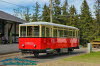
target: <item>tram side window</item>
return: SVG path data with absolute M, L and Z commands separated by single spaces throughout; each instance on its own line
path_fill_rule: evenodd
M 63 30 L 58 30 L 58 35 L 59 37 L 63 37 Z
M 20 36 L 22 37 L 26 37 L 26 26 L 21 26 L 20 29 Z
M 45 37 L 45 26 L 43 26 L 42 29 L 42 37 Z
M 68 34 L 67 30 L 64 30 L 64 37 L 67 37 L 67 32 Z
M 73 30 L 72 32 L 72 36 L 74 39 L 75 35 L 75 30 Z
M 46 27 L 46 37 L 50 37 L 50 28 Z
M 31 29 L 33 30 L 33 37 L 39 37 L 39 26 L 35 26 Z
M 81 37 L 79 36 L 80 32 L 78 30 L 77 33 L 77 38 Z
M 73 33 L 72 30 L 69 30 L 69 37 L 73 37 L 72 34 Z
M 53 32 L 53 34 L 54 32 L 53 37 L 57 37 L 57 29 L 54 29 Z
M 32 26 L 27 26 L 27 35 L 28 37 L 32 37 Z

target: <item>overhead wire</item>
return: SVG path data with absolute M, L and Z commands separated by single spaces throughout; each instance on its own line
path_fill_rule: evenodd
M 3 2 L 14 5 L 19 7 L 26 8 L 27 8 L 27 7 L 19 5 L 12 3 L 2 0 L 0 0 L 2 2 Z

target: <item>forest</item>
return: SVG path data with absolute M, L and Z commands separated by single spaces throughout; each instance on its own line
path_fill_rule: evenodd
M 74 5 L 69 6 L 69 4 L 67 0 L 65 0 L 63 4 L 61 4 L 61 0 L 52 0 L 53 5 L 52 9 L 53 23 L 61 24 L 65 25 L 72 26 L 76 27 L 80 29 L 80 42 L 82 45 L 87 44 L 87 43 L 97 39 L 100 39 L 100 18 L 99 20 L 100 16 L 100 7 L 99 9 L 100 5 L 99 7 L 100 0 L 95 0 L 95 4 L 94 7 L 95 11 L 94 14 L 95 12 L 95 17 L 93 17 L 89 6 L 87 2 L 87 0 L 83 0 L 83 1 L 80 8 L 81 10 L 80 9 L 80 14 L 78 14 L 77 10 Z M 44 4 L 43 8 L 42 9 L 40 5 L 37 1 L 35 5 L 36 6 L 32 6 L 32 9 L 29 7 L 22 9 L 24 8 L 21 8 L 13 9 L 14 13 L 15 16 L 19 16 L 28 22 L 42 21 L 49 22 L 50 22 L 50 4 Z

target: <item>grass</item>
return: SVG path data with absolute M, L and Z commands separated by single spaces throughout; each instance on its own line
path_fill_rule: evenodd
M 65 60 L 63 61 L 72 61 L 85 62 L 98 63 L 100 64 L 100 52 L 93 52 L 89 54 L 84 54 L 79 56 L 75 56 L 63 59 Z

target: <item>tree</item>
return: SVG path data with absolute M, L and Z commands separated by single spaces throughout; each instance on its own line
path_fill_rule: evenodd
M 42 21 L 50 22 L 50 11 L 49 7 L 45 4 L 42 12 Z
M 66 25 L 68 25 L 69 21 L 68 20 L 69 15 L 68 10 L 68 4 L 67 0 L 65 0 L 63 5 L 62 8 L 62 20 L 64 25 L 68 24 Z
M 100 0 L 96 0 L 95 7 L 95 13 L 96 19 L 95 23 L 96 27 L 95 25 L 96 31 L 96 38 L 100 37 L 100 10 L 99 6 L 100 8 L 99 2 L 100 4 Z
M 62 14 L 64 15 L 68 15 L 68 4 L 67 0 L 65 0 L 63 5 L 62 8 Z
M 69 13 L 69 25 L 73 26 L 78 27 L 78 16 L 76 10 L 76 9 L 73 4 L 70 8 Z
M 24 13 L 25 19 L 26 21 L 30 21 L 31 17 L 30 19 L 31 16 L 29 7 L 28 9 L 27 7 L 26 11 L 25 15 Z
M 53 16 L 53 22 L 56 23 L 61 23 L 61 9 L 60 4 L 60 0 L 54 0 L 53 3 L 53 8 L 54 6 L 53 10 L 53 14 L 54 18 Z
M 40 9 L 40 6 L 38 2 L 36 2 L 35 8 L 33 7 L 35 12 L 33 12 L 32 22 L 37 21 L 39 21 L 40 16 L 39 18 L 40 15 L 39 12 L 40 12 L 39 7 Z
M 93 21 L 91 13 L 89 10 L 89 7 L 86 1 L 87 0 L 84 0 L 82 4 L 80 18 L 80 28 L 79 26 L 80 30 L 80 33 L 81 43 L 86 44 L 86 43 L 91 41 L 92 40 L 94 36 L 93 35 Z
M 14 15 L 18 17 L 20 17 L 25 20 L 29 22 L 31 20 L 30 16 L 31 18 L 30 8 L 29 7 L 25 8 L 20 8 L 22 7 L 12 10 L 14 11 Z

